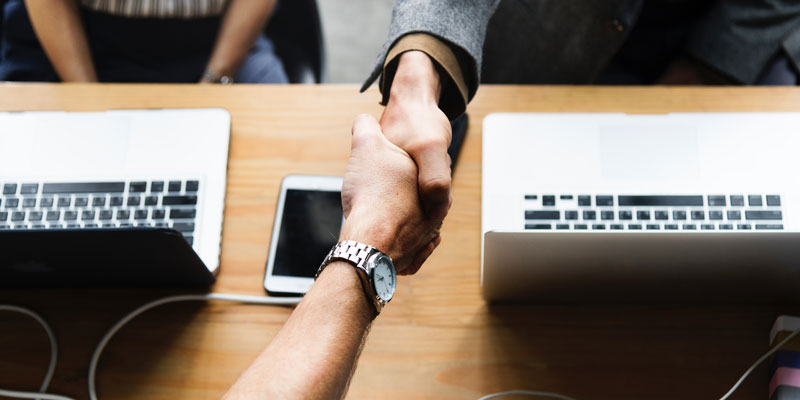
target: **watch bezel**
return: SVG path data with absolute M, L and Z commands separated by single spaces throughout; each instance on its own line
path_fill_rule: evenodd
M 369 257 L 367 262 L 369 274 L 368 274 L 370 283 L 374 295 L 382 307 L 394 298 L 393 297 L 396 292 L 397 283 L 396 272 L 393 262 L 389 256 L 379 251 L 375 251 L 375 253 Z M 391 296 L 387 299 L 382 298 L 377 288 L 375 280 L 375 272 L 378 264 L 377 259 L 383 258 L 386 260 L 392 271 L 394 284 L 392 286 Z

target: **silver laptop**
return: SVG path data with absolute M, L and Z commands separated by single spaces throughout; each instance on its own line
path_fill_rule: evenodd
M 24 112 L 0 113 L 0 232 L 7 231 L 5 238 L 18 238 L 9 232 L 24 231 L 116 230 L 141 227 L 162 228 L 177 231 L 190 246 L 211 274 L 216 274 L 219 264 L 230 128 L 230 113 L 221 109 L 183 109 L 179 110 L 127 110 L 100 112 Z M 74 243 L 90 254 L 94 250 L 92 243 Z M 119 260 L 125 260 L 130 254 L 119 254 Z M 157 248 L 150 246 L 135 252 Z M 115 264 L 109 259 L 109 269 Z
M 483 122 L 482 225 L 482 289 L 484 297 L 491 302 L 598 303 L 771 303 L 800 302 L 800 113 L 689 113 L 653 115 L 599 114 L 491 114 Z

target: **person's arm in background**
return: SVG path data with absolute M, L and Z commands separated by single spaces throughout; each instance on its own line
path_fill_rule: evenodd
M 800 3 L 796 0 L 719 0 L 714 4 L 706 17 L 695 27 L 687 45 L 685 55 L 676 59 L 657 82 L 663 84 L 754 84 L 769 62 L 777 55 L 785 55 L 791 60 L 795 68 L 800 68 Z
M 388 138 L 409 153 L 419 168 L 418 185 L 426 213 L 441 222 L 448 211 L 451 202 L 450 189 L 450 161 L 446 151 L 452 137 L 448 121 L 460 116 L 477 90 L 486 26 L 499 0 L 395 0 L 389 37 L 371 75 L 362 87 L 362 91 L 380 76 L 380 87 L 383 97 L 382 102 L 386 107 L 380 124 Z
M 219 77 L 225 76 L 234 77 L 238 72 L 257 39 L 262 32 L 276 4 L 276 0 L 231 0 L 226 9 L 212 54 L 206 66 L 206 72 Z M 208 81 L 204 77 L 201 82 Z
M 63 82 L 96 82 L 97 78 L 90 52 L 87 38 L 81 20 L 78 0 L 61 0 L 57 1 L 43 0 L 26 0 L 25 4 L 34 30 L 52 65 Z
M 375 309 L 366 296 L 354 266 L 343 262 L 334 262 L 324 269 L 310 290 L 272 341 L 227 393 L 224 399 L 328 399 L 344 397 Z M 339 240 L 354 240 L 378 248 L 393 259 L 398 274 L 414 274 L 438 244 L 438 226 L 423 213 L 418 197 L 415 164 L 407 154 L 384 137 L 377 122 L 371 116 L 360 116 L 354 124 L 351 154 L 343 184 L 342 199 L 346 218 Z

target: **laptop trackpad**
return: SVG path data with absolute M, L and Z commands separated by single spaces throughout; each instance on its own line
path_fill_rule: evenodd
M 616 180 L 663 179 L 685 179 L 697 177 L 699 173 L 698 142 L 696 129 L 689 126 L 649 126 L 599 126 L 599 135 L 602 178 Z

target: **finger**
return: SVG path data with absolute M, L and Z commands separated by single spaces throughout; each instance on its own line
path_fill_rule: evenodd
M 412 275 L 419 271 L 424 263 L 429 257 L 433 252 L 438 245 L 435 238 L 434 240 L 428 243 L 423 249 L 418 252 L 410 266 L 400 273 L 398 274 L 405 275 Z
M 450 201 L 451 173 L 446 146 L 442 145 L 431 145 L 423 148 L 419 153 L 414 155 L 419 171 L 419 185 L 420 195 L 427 214 L 431 219 L 438 221 L 443 220 L 447 213 Z
M 364 146 L 369 146 L 374 141 L 382 138 L 382 132 L 379 124 L 372 115 L 364 114 L 360 114 L 355 118 L 352 129 L 352 150 Z

